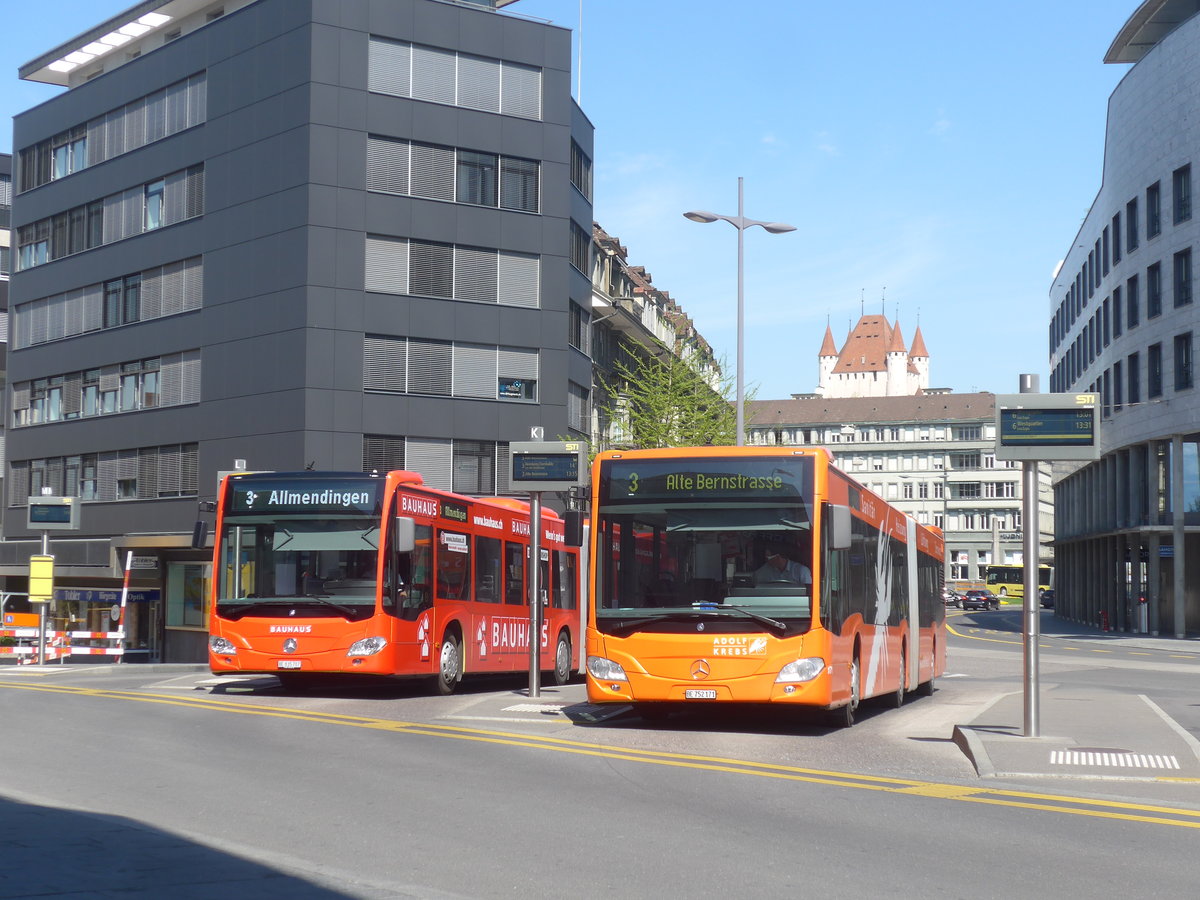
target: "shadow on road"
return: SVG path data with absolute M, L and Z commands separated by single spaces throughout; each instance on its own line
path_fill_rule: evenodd
M 144 825 L 127 818 L 29 804 L 0 796 L 0 899 L 13 900 L 20 898 L 117 896 L 135 898 L 195 896 L 210 889 L 213 897 L 285 897 L 301 900 L 328 900 L 351 896 L 277 870 Z

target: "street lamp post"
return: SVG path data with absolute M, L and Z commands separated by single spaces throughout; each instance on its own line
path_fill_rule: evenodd
M 736 394 L 736 446 L 743 446 L 744 442 L 744 268 L 743 235 L 746 229 L 756 225 L 773 234 L 795 231 L 796 227 L 785 223 L 760 221 L 745 218 L 743 212 L 743 178 L 738 176 L 738 213 L 736 218 L 704 211 L 692 211 L 682 214 L 689 220 L 706 224 L 721 220 L 731 224 L 738 230 L 737 307 Z

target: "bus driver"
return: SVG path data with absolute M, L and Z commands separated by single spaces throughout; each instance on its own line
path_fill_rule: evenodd
M 807 566 L 789 559 L 781 553 L 782 547 L 776 544 L 767 546 L 766 555 L 766 561 L 754 573 L 756 585 L 768 585 L 772 583 L 786 583 L 802 585 L 811 585 L 811 572 Z

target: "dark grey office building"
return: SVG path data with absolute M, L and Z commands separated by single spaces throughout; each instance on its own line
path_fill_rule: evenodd
M 131 643 L 146 659 L 204 660 L 204 599 L 211 568 L 207 553 L 189 547 L 201 502 L 213 498 L 220 470 L 416 470 L 435 486 L 482 494 L 506 491 L 507 446 L 540 425 L 551 438 L 587 428 L 590 361 L 568 345 L 570 303 L 589 306 L 592 127 L 570 97 L 570 31 L 500 11 L 504 0 L 146 0 L 21 67 L 22 78 L 63 84 L 63 94 L 15 118 L 4 523 L 0 573 L 15 591 L 41 536 L 27 527 L 28 497 L 45 493 L 80 497 L 82 529 L 51 540 L 61 585 L 82 590 L 117 586 L 129 550 L 140 601 L 130 605 Z M 63 597 L 54 615 L 78 622 L 96 612 Z

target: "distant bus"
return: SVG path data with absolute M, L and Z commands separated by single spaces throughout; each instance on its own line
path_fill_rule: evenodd
M 922 526 L 834 467 L 825 449 L 701 447 L 600 453 L 593 464 L 587 642 L 587 691 L 591 703 L 632 703 L 647 719 L 663 715 L 675 704 L 756 703 L 824 709 L 836 725 L 851 726 L 862 699 L 885 694 L 898 706 L 910 689 L 930 693 L 945 664 L 945 619 L 942 599 L 943 543 L 940 532 Z
M 268 673 L 293 686 L 319 675 L 427 676 L 441 693 L 453 693 L 464 674 L 529 671 L 529 505 L 517 499 L 469 497 L 431 488 L 414 472 L 394 471 L 379 476 L 351 473 L 234 474 L 224 479 L 218 501 L 210 615 L 209 661 L 213 673 Z M 576 652 L 582 643 L 580 549 L 565 545 L 563 521 L 554 511 L 543 510 L 540 579 L 543 616 L 540 665 L 561 685 L 579 668 Z
M 1025 569 L 1024 565 L 990 565 L 985 567 L 985 583 L 990 590 L 1001 598 L 1023 600 Z M 1038 579 L 1039 591 L 1050 587 L 1053 568 L 1049 566 L 1038 566 Z

